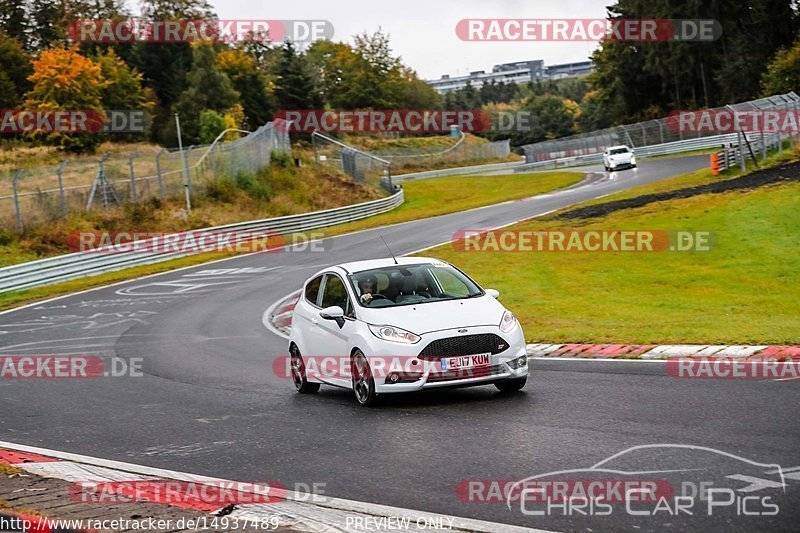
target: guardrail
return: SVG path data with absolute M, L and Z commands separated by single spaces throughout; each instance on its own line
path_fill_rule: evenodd
M 166 253 L 131 250 L 120 251 L 111 246 L 95 250 L 68 254 L 0 268 L 0 293 L 36 287 L 138 266 L 161 262 L 195 254 L 187 253 Z M 399 186 L 392 195 L 377 200 L 315 212 L 252 221 L 190 231 L 178 234 L 186 237 L 205 234 L 238 234 L 250 231 L 249 239 L 253 238 L 252 232 L 289 234 L 322 228 L 362 219 L 391 210 L 405 202 L 403 191 Z M 168 243 L 174 240 L 174 236 L 166 235 L 141 242 L 145 250 L 149 248 L 169 248 Z M 244 240 L 237 237 L 230 244 L 237 244 Z
M 602 162 L 602 152 L 611 145 L 626 145 L 634 149 L 638 157 L 646 157 L 682 153 L 690 151 L 714 148 L 726 144 L 736 137 L 736 133 L 720 134 L 709 131 L 684 132 L 681 128 L 678 116 L 672 115 L 670 117 L 614 127 L 536 143 L 524 146 L 527 164 L 518 171 L 534 168 L 547 168 L 571 166 Z M 797 114 L 800 109 L 800 97 L 792 91 L 786 94 L 776 95 L 708 110 L 713 113 L 722 112 L 734 115 L 768 111 L 781 111 Z M 748 136 L 755 134 L 764 135 L 768 132 L 749 131 Z M 692 135 L 690 139 L 683 138 Z
M 576 156 L 588 156 L 602 153 L 606 148 L 616 145 L 625 145 L 638 150 L 649 146 L 668 145 L 676 141 L 692 140 L 704 137 L 715 137 L 720 134 L 710 131 L 682 131 L 679 115 L 673 115 L 664 118 L 629 124 L 539 142 L 523 146 L 527 162 L 531 164 Z M 731 114 L 781 110 L 787 112 L 797 113 L 800 108 L 800 95 L 790 92 L 707 110 L 713 113 L 721 112 Z
M 712 149 L 731 142 L 735 142 L 738 135 L 734 133 L 690 139 L 634 148 L 637 158 L 650 157 L 683 153 L 699 150 Z M 602 163 L 602 152 L 574 156 L 519 165 L 515 168 L 515 172 L 521 172 L 532 169 L 541 168 L 557 168 Z
M 723 144 L 720 151 L 711 154 L 711 171 L 715 175 L 737 166 L 744 172 L 746 159 L 752 159 L 757 160 L 760 153 L 762 161 L 766 161 L 768 152 L 774 149 L 782 154 L 784 141 L 782 133 L 757 133 L 739 137 L 735 135 L 731 142 Z M 792 134 L 788 138 L 790 146 L 794 146 L 796 139 Z
M 522 161 L 514 161 L 510 162 L 497 163 L 444 169 L 425 171 L 396 175 L 392 178 L 395 183 L 409 181 L 433 178 L 485 172 L 502 171 L 506 170 L 511 171 L 523 164 Z

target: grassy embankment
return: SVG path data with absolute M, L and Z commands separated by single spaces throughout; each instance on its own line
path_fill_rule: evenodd
M 251 178 L 236 180 L 223 180 L 224 187 L 215 197 L 199 203 L 188 218 L 175 217 L 181 208 L 180 203 L 162 205 L 130 206 L 122 210 L 89 214 L 57 223 L 43 234 L 37 231 L 17 240 L 10 239 L 0 246 L 0 259 L 7 263 L 28 260 L 64 251 L 66 236 L 75 231 L 101 229 L 107 230 L 135 228 L 144 230 L 177 231 L 238 221 L 314 210 L 368 200 L 380 196 L 379 192 L 340 177 L 315 175 L 319 170 L 309 166 L 298 168 L 273 166 Z M 449 213 L 533 195 L 571 185 L 581 180 L 582 174 L 566 172 L 554 172 L 523 175 L 480 177 L 448 177 L 405 184 L 406 203 L 393 211 L 367 219 L 326 229 L 323 233 L 328 236 L 362 229 Z M 197 255 L 152 265 L 142 266 L 23 291 L 0 294 L 0 310 L 31 301 L 228 257 L 224 252 Z M 276 196 L 261 199 L 258 192 L 263 187 Z M 275 197 L 286 197 L 292 201 L 276 202 Z M 455 195 L 453 191 L 459 191 L 452 201 L 441 200 Z
M 800 314 L 800 270 L 797 265 L 800 236 L 800 182 L 790 181 L 748 189 L 666 200 L 588 218 L 559 218 L 568 209 L 541 219 L 526 222 L 507 229 L 541 231 L 561 229 L 600 230 L 687 230 L 712 232 L 716 243 L 710 252 L 595 252 L 479 253 L 460 251 L 450 244 L 424 253 L 447 260 L 475 275 L 480 284 L 500 290 L 503 302 L 517 314 L 529 342 L 772 344 L 795 344 L 800 342 L 797 318 Z M 706 169 L 683 176 L 640 187 L 581 205 L 594 205 L 731 178 L 711 175 Z M 800 169 L 796 167 L 781 172 L 798 173 Z

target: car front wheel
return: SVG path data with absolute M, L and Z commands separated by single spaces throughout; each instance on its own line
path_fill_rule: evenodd
M 376 401 L 377 395 L 375 391 L 375 385 L 370 366 L 367 358 L 360 350 L 356 350 L 352 357 L 352 386 L 356 399 L 360 405 L 367 407 L 373 406 Z
M 527 381 L 527 375 L 526 377 L 509 379 L 494 383 L 496 387 L 499 391 L 506 393 L 520 391 L 525 385 Z
M 291 369 L 291 377 L 296 389 L 300 393 L 305 394 L 317 392 L 320 388 L 320 384 L 308 382 L 306 374 L 306 369 L 301 355 L 298 349 L 293 346 L 291 350 L 291 357 L 290 361 Z

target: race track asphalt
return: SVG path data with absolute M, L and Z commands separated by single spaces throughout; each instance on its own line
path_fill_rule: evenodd
M 323 241 L 324 252 L 287 252 L 243 256 L 78 294 L 0 315 L 0 355 L 83 354 L 142 359 L 144 376 L 79 380 L 0 379 L 0 440 L 187 472 L 243 481 L 279 481 L 291 489 L 295 483 L 322 483 L 330 496 L 560 531 L 609 531 L 636 526 L 642 530 L 789 531 L 798 523 L 799 472 L 788 470 L 785 489 L 750 482 L 773 474 L 751 462 L 777 464 L 786 469 L 800 465 L 797 380 L 682 380 L 669 377 L 661 364 L 537 361 L 523 393 L 500 396 L 492 386 L 388 398 L 376 409 L 359 408 L 348 391 L 325 388 L 317 395 L 297 395 L 290 381 L 274 374 L 271 362 L 287 352 L 286 341 L 264 328 L 261 315 L 271 304 L 296 289 L 312 272 L 334 263 L 386 256 L 379 233 L 399 255 L 449 240 L 458 229 L 492 228 L 638 185 L 705 167 L 708 155 L 640 161 L 639 169 L 619 172 L 561 192 L 332 238 Z M 715 508 L 710 517 L 701 505 L 693 515 L 631 516 L 618 508 L 609 516 L 526 515 L 515 505 L 464 502 L 455 491 L 463 480 L 514 480 L 558 470 L 586 468 L 630 447 L 661 443 L 712 447 L 752 462 L 708 452 L 678 450 L 676 458 L 660 449 L 643 449 L 624 455 L 624 471 L 692 468 L 671 482 L 714 482 L 716 486 L 757 488 L 742 495 L 772 498 L 781 508 L 776 516 L 742 517 L 733 506 Z M 487 287 L 492 282 L 473 272 Z

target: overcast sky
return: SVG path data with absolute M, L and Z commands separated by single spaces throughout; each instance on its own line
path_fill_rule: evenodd
M 464 74 L 471 70 L 489 70 L 495 64 L 541 58 L 547 64 L 586 60 L 597 44 L 586 42 L 569 43 L 559 42 L 544 43 L 530 42 L 463 42 L 456 37 L 455 27 L 458 20 L 472 18 L 605 18 L 605 5 L 614 4 L 612 0 L 339 0 L 211 0 L 220 19 L 324 19 L 333 23 L 335 40 L 351 41 L 352 35 L 366 30 L 371 32 L 381 28 L 389 34 L 393 50 L 424 79 L 438 78 L 442 74 Z

